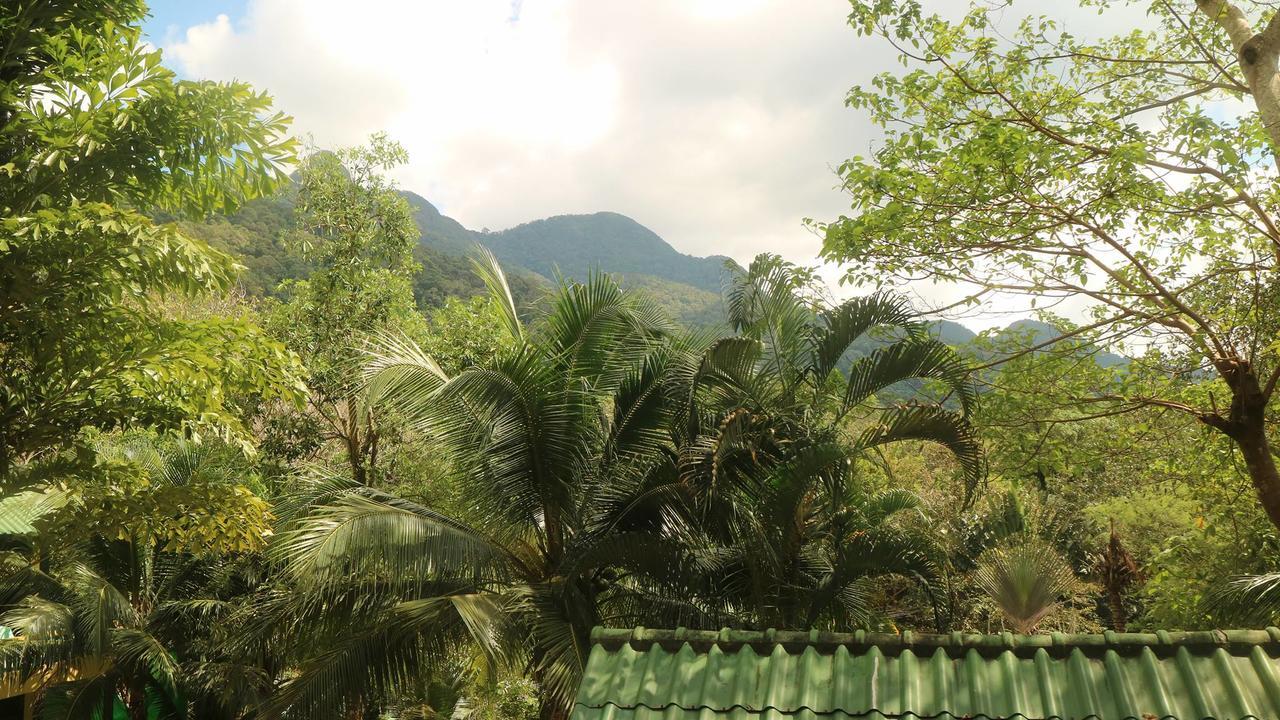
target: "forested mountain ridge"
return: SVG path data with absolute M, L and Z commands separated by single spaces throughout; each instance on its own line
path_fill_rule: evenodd
M 680 253 L 656 233 L 628 216 L 613 212 L 559 215 L 531 221 L 498 231 L 474 231 L 442 213 L 426 199 L 412 192 L 402 192 L 415 211 L 415 218 L 423 234 L 422 244 L 448 252 L 468 252 L 477 243 L 489 248 L 505 264 L 523 267 L 550 278 L 558 274 L 580 280 L 596 269 L 624 275 L 647 275 L 719 294 L 728 256 L 697 257 Z
M 421 244 L 425 246 L 454 254 L 465 254 L 471 252 L 479 240 L 478 233 L 470 230 L 454 219 L 444 215 L 427 199 L 411 191 L 401 191 L 401 195 L 406 198 L 413 210 L 415 220 L 422 234 Z
M 719 284 L 726 257 L 697 258 L 680 254 L 658 236 L 630 218 L 614 213 L 554 217 L 495 232 L 473 231 L 441 213 L 430 202 L 413 192 L 401 191 L 412 207 L 415 221 L 422 235 L 412 254 L 421 267 L 413 281 L 415 297 L 421 307 L 439 306 L 449 297 L 472 297 L 485 291 L 470 264 L 477 245 L 488 247 L 503 262 L 518 303 L 527 308 L 548 291 L 557 273 L 569 278 L 584 279 L 594 270 L 616 275 L 624 285 L 644 290 L 682 324 L 693 328 L 722 325 L 724 315 Z M 300 244 L 290 239 L 294 231 L 292 192 L 286 190 L 274 198 L 254 200 L 234 214 L 202 222 L 182 221 L 183 230 L 235 256 L 245 268 L 239 278 L 242 289 L 251 296 L 275 295 L 282 281 L 305 277 L 310 267 L 300 251 Z
M 627 216 L 611 212 L 599 212 L 585 215 L 562 215 L 529 222 L 505 230 L 483 234 L 481 243 L 492 249 L 500 259 L 526 267 L 545 275 L 559 273 L 581 280 L 595 268 L 623 274 L 647 275 L 692 286 L 709 292 L 720 293 L 725 264 L 733 262 L 725 256 L 696 257 L 680 253 L 654 232 Z
M 548 291 L 558 270 L 563 276 L 580 280 L 596 269 L 617 276 L 621 283 L 648 294 L 685 328 L 724 328 L 725 319 L 718 279 L 712 284 L 712 268 L 722 276 L 727 258 L 719 256 L 699 258 L 682 254 L 635 220 L 612 212 L 556 216 L 493 232 L 470 230 L 415 193 L 401 191 L 410 204 L 422 238 L 414 249 L 414 258 L 421 267 L 413 282 L 415 297 L 421 307 L 442 305 L 448 297 L 473 297 L 485 289 L 472 270 L 470 258 L 477 244 L 490 248 L 504 264 L 519 304 L 528 307 Z M 286 191 L 275 198 L 255 200 L 234 214 L 201 223 L 183 222 L 185 230 L 236 256 L 245 267 L 239 280 L 249 296 L 272 295 L 283 280 L 305 277 L 311 267 L 288 237 L 294 231 L 292 195 Z M 1023 318 L 979 341 L 979 335 L 959 322 L 944 320 L 932 321 L 928 332 L 939 340 L 986 362 L 996 355 L 983 345 L 1026 347 L 1044 342 L 1061 332 L 1051 324 Z M 850 350 L 848 360 L 866 355 L 884 342 L 868 336 Z M 1128 358 L 1100 350 L 1094 356 L 1099 365 L 1107 367 L 1128 363 Z M 640 256 L 665 259 L 666 265 L 642 262 Z M 595 242 L 591 238 L 613 238 L 615 242 Z M 642 272 L 640 266 L 663 272 Z

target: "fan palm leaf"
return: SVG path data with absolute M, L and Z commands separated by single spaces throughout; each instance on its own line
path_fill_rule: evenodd
M 1051 548 L 1035 542 L 1025 542 L 1015 547 L 995 550 L 980 562 L 974 576 L 977 586 L 990 597 L 1017 632 L 1025 634 L 1033 632 L 1036 626 L 1058 607 L 1059 600 L 1074 588 L 1075 578 L 1070 566 Z

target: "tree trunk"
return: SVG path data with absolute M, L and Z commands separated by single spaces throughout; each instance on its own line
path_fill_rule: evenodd
M 1252 428 L 1248 434 L 1236 439 L 1249 474 L 1257 492 L 1260 501 L 1274 525 L 1280 530 L 1280 475 L 1264 427 Z
M 1232 403 L 1226 417 L 1213 413 L 1200 416 L 1201 421 L 1221 431 L 1233 440 L 1239 449 L 1261 505 L 1276 528 L 1280 530 L 1280 475 L 1267 433 L 1265 417 L 1268 399 L 1251 364 L 1244 360 L 1223 361 L 1218 370 L 1232 391 Z
M 114 708 L 116 696 L 115 688 L 112 683 L 103 683 L 102 697 L 100 699 L 100 703 L 99 716 L 104 720 L 111 720 L 114 716 Z

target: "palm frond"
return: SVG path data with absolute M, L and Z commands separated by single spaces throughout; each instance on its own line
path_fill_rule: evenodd
M 272 550 L 284 563 L 285 571 L 296 581 L 323 588 L 355 571 L 384 573 L 394 577 L 428 578 L 435 577 L 480 579 L 492 567 L 507 560 L 504 551 L 477 532 L 455 520 L 423 507 L 390 496 L 372 497 L 359 494 L 349 494 L 307 516 L 293 529 L 280 535 Z
M 421 426 L 429 422 L 431 405 L 435 392 L 449 381 L 449 377 L 434 359 L 409 338 L 384 333 L 374 336 L 364 347 L 365 362 L 362 368 L 364 387 L 368 403 L 373 406 L 389 406 L 404 414 L 411 423 Z
M 36 596 L 30 596 L 0 616 L 0 624 L 9 627 L 17 634 L 16 638 L 0 641 L 4 651 L 0 656 L 0 667 L 6 672 L 29 672 L 31 667 L 64 665 L 73 663 L 79 655 L 75 612 L 72 607 Z
M 923 338 L 902 341 L 878 349 L 853 363 L 849 371 L 847 384 L 843 400 L 843 408 L 847 410 L 860 404 L 879 391 L 901 382 L 916 379 L 940 380 L 959 401 L 966 415 L 977 395 L 967 363 L 950 347 L 934 339 Z
M 777 308 L 782 302 L 804 305 L 798 293 L 811 281 L 811 274 L 773 254 L 760 254 L 754 258 L 746 270 L 729 265 L 726 277 L 725 302 L 728 319 L 732 328 L 739 333 L 748 333 L 764 319 L 766 307 L 772 304 Z
M 1257 575 L 1236 577 L 1225 583 L 1217 585 L 1207 592 L 1201 603 L 1202 608 L 1209 614 L 1226 622 L 1261 625 L 1271 623 L 1280 613 L 1280 573 L 1266 573 Z
M 305 465 L 297 471 L 285 492 L 275 499 L 272 510 L 279 520 L 278 527 L 286 528 L 307 515 L 314 509 L 331 503 L 354 492 L 359 492 L 363 486 L 348 473 L 340 473 L 320 464 Z
M 571 581 L 607 568 L 624 571 L 630 575 L 641 576 L 667 584 L 671 587 L 689 587 L 695 574 L 696 558 L 687 552 L 688 548 L 677 540 L 662 537 L 649 532 L 619 532 L 578 541 L 567 554 L 569 559 L 559 569 L 562 576 Z
M 649 353 L 625 378 L 611 397 L 612 415 L 601 451 L 601 458 L 604 464 L 650 457 L 671 445 L 669 427 L 672 420 L 671 405 L 666 396 L 669 355 L 665 352 L 655 351 Z
M 78 679 L 74 681 L 53 686 L 44 693 L 42 704 L 42 717 L 63 720 L 96 720 L 101 717 L 104 704 L 114 708 L 116 693 L 116 677 L 110 674 L 101 674 L 93 677 Z
M 398 689 L 411 686 L 422 672 L 445 671 L 454 651 L 465 643 L 487 643 L 492 635 L 491 625 L 501 621 L 497 611 L 499 603 L 457 596 L 474 596 L 473 592 L 463 591 L 457 594 L 410 600 L 392 605 L 347 628 L 346 632 L 321 639 L 320 650 L 299 664 L 295 676 L 281 687 L 260 709 L 264 717 L 327 718 L 361 709 L 395 693 Z
M 909 440 L 916 440 L 937 443 L 949 449 L 960 464 L 970 494 L 980 481 L 985 469 L 980 442 L 968 421 L 962 414 L 931 406 L 910 406 L 885 412 L 878 423 L 864 431 L 854 444 L 857 450 L 867 450 L 880 445 Z
M 1024 542 L 1015 547 L 995 550 L 980 562 L 974 576 L 977 586 L 991 598 L 1017 632 L 1024 634 L 1031 633 L 1042 620 L 1057 608 L 1060 598 L 1070 593 L 1075 583 L 1075 577 L 1069 565 L 1051 548 L 1035 542 Z
M 655 340 L 672 332 L 675 326 L 654 302 L 646 297 L 625 291 L 610 275 L 592 272 L 585 283 L 562 282 L 544 324 L 541 342 L 566 378 L 581 379 L 596 387 L 611 388 L 652 348 Z
M 181 675 L 180 668 L 171 651 L 156 636 L 141 630 L 122 628 L 114 631 L 113 638 L 114 662 L 125 668 L 131 668 L 133 677 L 148 676 L 156 683 L 171 697 L 176 696 Z
M 75 562 L 68 570 L 69 584 L 77 588 L 69 604 L 74 609 L 77 634 L 83 638 L 90 653 L 99 657 L 106 655 L 112 648 L 112 631 L 120 627 L 141 627 L 143 621 L 130 599 L 119 587 L 87 564 Z
M 901 329 L 910 334 L 917 333 L 921 327 L 916 314 L 904 297 L 878 291 L 872 295 L 850 299 L 833 308 L 824 311 L 819 314 L 819 332 L 815 334 L 812 365 L 815 375 L 820 379 L 826 378 L 837 366 L 851 345 L 873 328 L 889 326 Z
M 741 335 L 759 340 L 763 346 L 763 371 L 772 379 L 778 382 L 784 395 L 794 390 L 809 366 L 810 339 L 817 321 L 814 305 L 800 294 L 809 282 L 809 274 L 775 256 L 761 255 L 756 258 L 745 272 L 732 273 L 730 289 L 725 299 L 731 325 Z
M 527 348 L 482 367 L 469 368 L 455 377 L 439 391 L 442 407 L 455 410 L 439 412 L 433 428 L 459 462 L 464 484 L 473 494 L 482 511 L 511 525 L 526 525 L 550 508 L 566 513 L 573 507 L 572 488 L 584 458 L 598 444 L 599 409 L 586 387 L 563 384 L 562 376 L 549 367 L 535 349 Z
M 865 579 L 888 575 L 895 575 L 911 579 L 930 587 L 939 576 L 938 565 L 939 548 L 931 539 L 920 535 L 882 532 L 873 533 L 857 532 L 842 540 L 839 547 L 840 556 L 829 574 L 809 596 L 808 624 L 812 625 L 850 585 Z
M 505 328 L 513 339 L 522 343 L 525 338 L 524 329 L 512 294 L 504 272 L 495 255 L 487 248 L 477 244 L 476 248 L 479 258 L 472 260 L 473 269 L 484 283 L 499 309 Z
M 923 503 L 919 495 L 905 488 L 891 488 L 877 492 L 863 500 L 858 507 L 866 523 L 872 528 L 882 524 L 894 515 L 904 512 L 914 511 L 921 516 Z
M 691 390 L 695 390 L 709 383 L 726 385 L 738 390 L 745 390 L 753 384 L 753 374 L 763 352 L 763 348 L 759 340 L 746 337 L 727 337 L 716 341 L 705 351 L 701 358 L 695 374 L 690 381 Z

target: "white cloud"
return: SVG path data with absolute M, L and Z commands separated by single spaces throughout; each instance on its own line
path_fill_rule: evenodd
M 251 0 L 244 16 L 233 22 L 224 16 L 172 38 L 165 50 L 186 75 L 219 79 L 240 78 L 273 92 L 279 106 L 296 117 L 296 129 L 323 145 L 354 144 L 376 130 L 387 130 L 409 148 L 413 162 L 401 175 L 403 185 L 423 194 L 469 226 L 501 227 L 550 214 L 611 209 L 635 216 L 685 252 L 729 254 L 741 260 L 767 248 L 810 262 L 819 243 L 800 226 L 803 216 L 829 217 L 845 206 L 830 166 L 867 145 L 869 132 L 842 104 L 847 88 L 869 75 L 874 51 L 843 24 L 847 9 L 832 0 L 662 0 L 644 3 L 538 0 L 521 3 L 516 22 L 510 0 L 460 2 L 399 2 L 368 0 L 359 4 L 297 0 Z
M 374 131 L 387 130 L 410 150 L 412 164 L 399 175 L 403 186 L 415 190 L 470 227 L 499 228 L 552 214 L 614 210 L 631 216 L 655 230 L 681 251 L 697 255 L 724 254 L 744 262 L 760 251 L 775 251 L 797 262 L 813 263 L 821 242 L 802 227 L 802 218 L 831 219 L 848 208 L 832 168 L 843 159 L 868 152 L 874 132 L 865 119 L 842 104 L 848 88 L 895 64 L 885 44 L 858 37 L 845 23 L 849 5 L 841 0 L 579 0 L 362 0 L 250 0 L 244 15 L 233 22 L 224 15 L 170 39 L 164 50 L 188 77 L 245 80 L 276 95 L 278 106 L 296 117 L 295 129 L 324 146 L 357 144 Z M 924 296 L 956 295 L 924 287 Z

